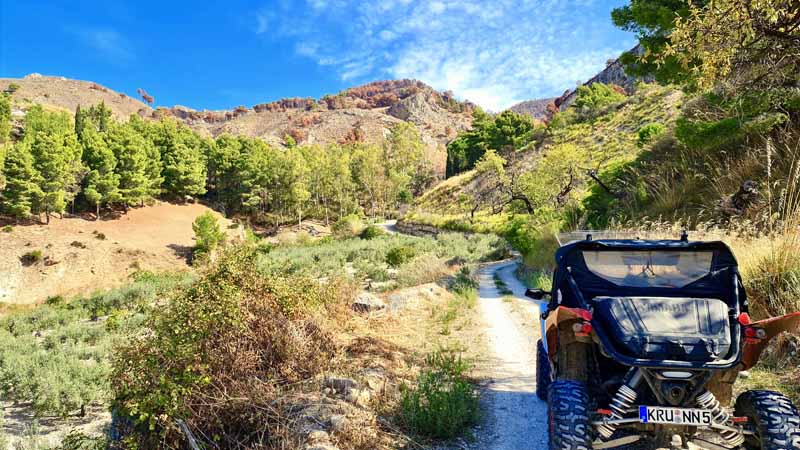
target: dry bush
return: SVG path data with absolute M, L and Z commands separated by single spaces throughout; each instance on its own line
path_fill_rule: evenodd
M 346 325 L 355 288 L 350 282 L 334 279 L 324 284 L 305 277 L 281 278 L 264 276 L 254 269 L 255 250 L 243 246 L 230 249 L 192 285 L 176 293 L 164 307 L 152 313 L 144 334 L 119 347 L 114 364 L 113 387 L 116 409 L 131 422 L 128 440 L 141 448 L 180 448 L 184 439 L 175 422 L 181 418 L 199 438 L 222 448 L 287 448 L 294 398 L 305 384 L 325 370 L 341 349 L 335 338 L 339 326 Z
M 307 140 L 308 136 L 308 132 L 302 129 L 293 127 L 288 130 L 286 134 L 292 137 L 297 144 L 299 144 Z

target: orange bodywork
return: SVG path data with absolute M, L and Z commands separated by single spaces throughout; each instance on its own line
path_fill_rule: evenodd
M 592 319 L 592 313 L 587 310 L 576 308 L 571 308 L 560 306 L 557 309 L 549 314 L 545 322 L 545 329 L 548 353 L 551 359 L 554 359 L 557 352 L 559 336 L 559 328 L 565 324 L 577 322 L 590 322 Z
M 763 338 L 755 339 L 746 338 L 743 346 L 742 363 L 744 370 L 751 369 L 758 361 L 761 354 L 771 339 L 784 332 L 800 331 L 800 311 L 783 316 L 767 319 L 755 322 L 749 325 L 754 328 L 764 330 L 765 334 Z

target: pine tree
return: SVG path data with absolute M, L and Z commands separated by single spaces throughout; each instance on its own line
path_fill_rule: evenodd
M 29 218 L 34 211 L 34 206 L 41 202 L 43 194 L 37 183 L 39 175 L 34 166 L 28 142 L 19 142 L 9 148 L 4 163 L 3 169 L 6 179 L 6 185 L 0 196 L 0 210 L 12 216 L 25 219 Z
M 119 192 L 122 202 L 125 207 L 143 203 L 145 199 L 149 197 L 150 183 L 147 172 L 148 166 L 148 158 L 144 138 L 127 125 L 112 125 L 106 135 L 106 142 L 116 158 L 116 166 L 115 171 L 119 180 Z
M 99 132 L 106 132 L 113 120 L 111 110 L 107 108 L 104 102 L 90 107 L 87 112 L 87 117 L 96 125 Z
M 73 150 L 70 146 L 66 136 L 55 135 L 40 131 L 30 138 L 26 138 L 30 143 L 30 148 L 35 168 L 39 174 L 39 186 L 43 194 L 36 208 L 39 212 L 44 212 L 48 224 L 52 213 L 64 213 L 68 200 L 67 191 L 74 181 L 71 164 L 73 160 Z
M 117 202 L 121 200 L 119 192 L 119 176 L 115 173 L 116 165 L 116 158 L 113 152 L 108 146 L 103 136 L 92 126 L 86 123 L 81 134 L 83 147 L 83 161 L 89 171 L 85 179 L 83 192 L 84 196 L 89 203 L 95 206 L 96 218 L 99 218 L 100 209 L 101 205 Z
M 205 194 L 205 188 L 207 171 L 206 164 L 201 147 L 202 142 L 196 135 L 187 129 L 180 127 L 173 120 L 164 120 L 159 128 L 155 143 L 159 148 L 161 155 L 163 169 L 162 174 L 164 178 L 163 188 L 170 195 L 176 198 Z
M 78 137 L 80 141 L 81 135 L 85 125 L 86 121 L 86 112 L 81 109 L 80 105 L 77 105 L 74 117 L 74 127 L 75 133 Z
M 10 96 L 4 93 L 0 93 L 0 145 L 4 144 L 8 139 L 11 129 L 11 105 Z

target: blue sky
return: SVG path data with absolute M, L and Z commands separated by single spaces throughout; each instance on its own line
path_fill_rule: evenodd
M 522 100 L 554 96 L 601 70 L 606 60 L 635 45 L 634 36 L 613 28 L 609 12 L 625 0 L 383 0 L 169 1 L 0 0 L 0 77 L 20 77 L 32 72 L 94 81 L 135 97 L 139 86 L 155 97 L 157 104 L 167 106 L 178 104 L 198 109 L 221 109 L 270 101 L 285 97 L 318 97 L 369 81 L 394 78 L 415 78 L 496 112 Z

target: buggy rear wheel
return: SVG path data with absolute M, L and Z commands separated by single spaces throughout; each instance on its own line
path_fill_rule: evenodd
M 566 380 L 556 380 L 551 383 L 549 389 L 549 406 L 548 411 L 550 442 L 550 450 L 592 450 L 592 428 L 589 418 L 589 408 L 590 400 L 587 387 L 584 383 Z
M 549 359 L 542 340 L 540 339 L 537 343 L 537 360 L 536 381 L 537 385 L 536 389 L 536 393 L 539 399 L 547 401 L 548 393 L 548 389 L 551 383 L 551 368 Z
M 777 392 L 760 390 L 746 391 L 738 397 L 735 406 L 735 415 L 748 418 L 748 429 L 755 432 L 755 436 L 748 436 L 744 448 L 748 450 L 800 450 L 800 416 L 797 409 L 787 397 Z

